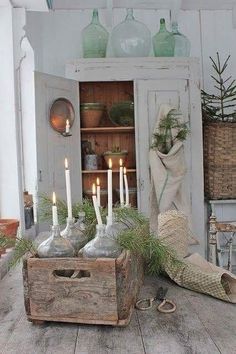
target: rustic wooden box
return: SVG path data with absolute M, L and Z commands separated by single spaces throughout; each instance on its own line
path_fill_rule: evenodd
M 52 258 L 46 259 L 31 257 L 24 260 L 23 265 L 24 293 L 26 313 L 29 321 L 36 323 L 43 321 L 52 321 L 123 326 L 128 325 L 139 289 L 142 283 L 143 275 L 143 264 L 137 256 L 131 255 L 129 251 L 123 251 L 121 255 L 116 259 L 108 258 L 99 258 L 95 259 L 83 258 Z M 59 272 L 67 270 L 68 277 L 61 276 Z

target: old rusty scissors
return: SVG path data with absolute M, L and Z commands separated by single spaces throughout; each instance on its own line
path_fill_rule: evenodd
M 170 300 L 166 298 L 166 293 L 167 295 L 168 288 L 159 287 L 157 291 L 157 295 L 155 297 L 142 299 L 138 300 L 135 305 L 137 309 L 142 310 L 147 310 L 153 307 L 153 303 L 156 301 L 160 301 L 160 303 L 157 307 L 157 310 L 162 313 L 173 313 L 176 309 L 176 304 Z

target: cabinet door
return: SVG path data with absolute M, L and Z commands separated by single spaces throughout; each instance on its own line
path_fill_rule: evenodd
M 35 88 L 36 114 L 37 166 L 38 188 L 38 194 L 46 193 L 51 195 L 54 190 L 58 197 L 66 200 L 65 176 L 64 171 L 64 160 L 67 156 L 69 163 L 69 167 L 71 171 L 71 182 L 72 198 L 74 202 L 82 199 L 81 182 L 81 169 L 80 136 L 80 124 L 78 104 L 79 98 L 78 82 L 37 72 L 35 74 Z M 72 136 L 65 137 L 56 131 L 52 129 L 49 119 L 49 113 L 51 105 L 57 98 L 66 98 L 72 103 L 75 113 L 75 118 L 74 123 L 71 129 Z
M 138 196 L 140 209 L 148 215 L 149 207 L 150 174 L 148 156 L 149 149 L 156 120 L 160 105 L 166 103 L 182 111 L 185 121 L 189 122 L 191 132 L 185 144 L 185 155 L 188 171 L 185 180 L 188 200 L 190 205 L 193 218 L 194 229 L 201 239 L 204 237 L 204 214 L 203 181 L 202 154 L 202 147 L 200 101 L 199 88 L 193 87 L 189 80 L 183 79 L 179 79 L 173 80 L 170 79 L 166 80 L 138 80 L 135 84 L 136 99 L 135 106 L 136 114 L 137 138 L 136 142 L 137 150 L 137 170 L 139 178 L 139 191 Z

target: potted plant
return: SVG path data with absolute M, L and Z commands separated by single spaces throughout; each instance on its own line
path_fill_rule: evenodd
M 208 199 L 231 199 L 236 198 L 236 82 L 229 76 L 224 76 L 227 68 L 230 57 L 230 54 L 222 65 L 219 53 L 216 53 L 216 60 L 210 57 L 214 74 L 211 76 L 213 80 L 215 89 L 215 94 L 208 93 L 202 90 L 202 103 L 203 125 L 204 159 L 205 194 Z
M 19 221 L 15 219 L 0 219 L 0 234 L 4 235 L 4 236 L 13 240 L 16 238 L 17 232 L 19 225 Z M 5 253 L 7 247 L 4 247 L 3 245 L 1 246 L 0 247 L 0 256 Z
M 121 158 L 124 166 L 128 153 L 128 151 L 126 150 L 121 150 L 120 147 L 116 146 L 113 146 L 111 150 L 104 152 L 104 154 L 103 155 L 107 165 L 109 168 L 109 159 L 113 160 L 112 161 L 112 168 L 117 169 L 119 168 L 120 164 L 120 160 Z
M 86 141 L 82 141 L 82 145 L 83 163 L 83 168 L 86 170 L 98 170 L 100 167 L 100 156 L 96 154 L 92 148 L 91 143 L 92 142 Z

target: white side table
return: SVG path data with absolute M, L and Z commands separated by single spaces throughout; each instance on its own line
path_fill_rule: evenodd
M 209 201 L 211 209 L 211 215 L 209 221 L 209 259 L 212 263 L 217 264 L 222 267 L 223 265 L 223 254 L 227 252 L 228 254 L 228 260 L 227 262 L 228 270 L 232 271 L 232 264 L 233 252 L 236 251 L 236 246 L 233 245 L 233 241 L 236 240 L 236 200 L 213 200 Z M 220 239 L 220 235 L 224 235 L 224 240 Z M 222 245 L 222 240 L 224 242 Z

